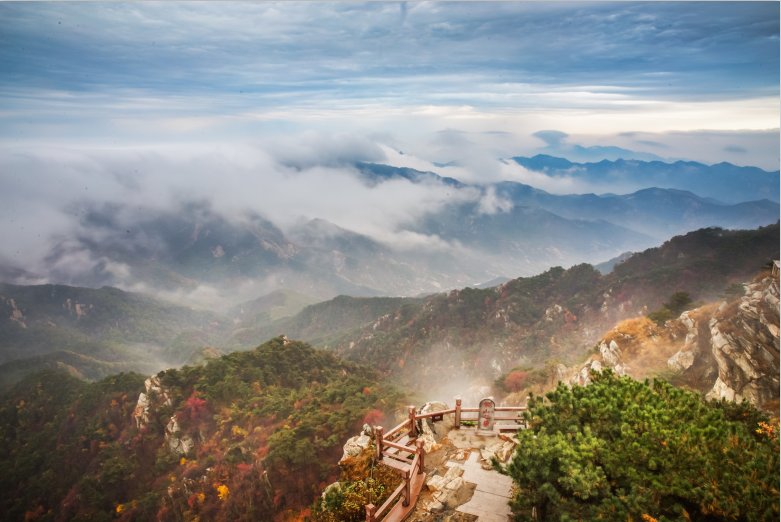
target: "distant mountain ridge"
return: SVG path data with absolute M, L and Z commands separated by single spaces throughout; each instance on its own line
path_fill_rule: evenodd
M 357 328 L 353 324 L 339 332 L 336 317 L 327 312 L 337 302 L 329 301 L 309 309 L 307 319 L 297 315 L 288 323 L 278 323 L 280 333 L 298 321 L 308 324 L 327 323 L 335 334 L 326 344 L 348 358 L 375 365 L 411 387 L 423 383 L 432 388 L 446 384 L 448 372 L 426 373 L 430 360 L 437 360 L 438 368 L 448 367 L 487 383 L 515 366 L 538 366 L 548 360 L 557 360 L 573 364 L 586 355 L 603 332 L 621 320 L 646 314 L 660 306 L 673 292 L 684 291 L 699 300 L 717 299 L 731 284 L 748 280 L 771 259 L 779 257 L 779 225 L 775 224 L 755 230 L 737 231 L 710 228 L 675 237 L 661 246 L 633 255 L 616 266 L 610 274 L 602 275 L 591 266 L 581 265 L 566 270 L 558 267 L 534 277 L 514 279 L 497 287 L 486 289 L 466 288 L 407 302 L 378 314 L 372 319 L 366 314 L 364 325 Z M 311 333 L 299 328 L 290 330 L 304 339 L 314 340 Z M 350 301 L 340 300 L 337 308 L 354 305 Z M 365 308 L 365 303 L 355 302 L 354 306 Z
M 376 367 L 409 386 L 441 384 L 447 373 L 419 373 L 432 366 L 425 361 L 445 355 L 445 362 L 469 378 L 487 383 L 512 368 L 525 365 L 535 367 L 552 359 L 575 365 L 607 329 L 624 319 L 649 313 L 676 291 L 687 291 L 696 300 L 716 300 L 730 285 L 748 280 L 766 262 L 779 257 L 779 223 L 754 230 L 738 231 L 710 228 L 675 237 L 662 245 L 624 258 L 606 276 L 585 263 L 566 270 L 557 266 L 533 277 L 520 277 L 489 288 L 470 287 L 415 298 L 343 296 L 306 306 L 307 297 L 278 292 L 219 313 L 193 310 L 112 288 L 92 289 L 49 285 L 26 287 L 0 284 L 0 386 L 6 386 L 41 368 L 60 368 L 80 378 L 95 379 L 120 371 L 152 372 L 167 367 L 204 360 L 232 350 L 241 350 L 282 334 L 334 350 L 348 358 Z
M 583 163 L 572 162 L 564 158 L 545 155 L 537 155 L 532 157 L 512 157 L 513 161 L 530 170 L 543 173 L 552 178 L 562 178 L 567 177 L 587 183 L 606 193 L 618 190 L 625 194 L 649 187 L 654 187 L 686 190 L 705 198 L 711 198 L 728 203 L 738 203 L 766 199 L 779 203 L 779 170 L 770 172 L 754 167 L 743 167 L 724 162 L 712 165 L 689 161 L 678 161 L 671 163 L 659 161 L 626 160 L 622 159 Z
M 95 289 L 56 285 L 23 286 L 0 284 L 0 385 L 7 385 L 27 373 L 44 367 L 65 369 L 75 376 L 94 379 L 122 371 L 157 371 L 162 367 L 181 364 L 198 348 L 212 344 L 222 337 L 229 321 L 214 312 L 192 310 L 143 295 L 108 287 Z

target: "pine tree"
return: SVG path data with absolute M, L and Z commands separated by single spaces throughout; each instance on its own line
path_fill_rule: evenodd
M 779 474 L 778 419 L 771 421 L 752 407 L 721 402 L 704 402 L 696 394 L 676 388 L 662 381 L 640 383 L 627 377 L 619 378 L 608 371 L 594 376 L 591 386 L 570 388 L 562 385 L 545 397 L 531 398 L 526 416 L 530 429 L 519 432 L 520 443 L 512 460 L 502 471 L 512 477 L 518 488 L 511 505 L 518 520 L 779 520 Z

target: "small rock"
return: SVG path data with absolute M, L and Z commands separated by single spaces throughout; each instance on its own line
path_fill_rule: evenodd
M 438 513 L 443 511 L 445 507 L 446 506 L 442 503 L 436 500 L 435 500 L 428 504 L 427 510 L 432 513 Z

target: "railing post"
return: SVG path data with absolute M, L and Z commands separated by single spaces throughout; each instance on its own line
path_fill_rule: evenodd
M 411 440 L 417 437 L 416 409 L 414 405 L 410 405 L 408 408 L 408 411 L 410 427 L 409 436 Z
M 411 489 L 410 470 L 405 470 L 404 483 L 404 498 L 401 504 L 405 507 L 409 506 L 411 498 Z
M 384 428 L 381 426 L 375 426 L 374 430 L 376 451 L 376 457 L 378 461 L 382 460 L 383 456 L 383 440 Z
M 419 474 L 423 472 L 425 465 L 424 458 L 425 460 L 425 453 L 424 444 L 423 440 L 420 439 L 416 441 L 416 450 L 419 457 L 418 471 L 416 472 Z
M 462 399 L 459 397 L 455 397 L 455 424 L 454 428 L 457 430 L 460 429 L 461 421 L 461 417 Z
M 375 520 L 374 516 L 376 511 L 376 507 L 372 504 L 370 503 L 365 505 L 366 517 L 366 522 L 375 522 Z

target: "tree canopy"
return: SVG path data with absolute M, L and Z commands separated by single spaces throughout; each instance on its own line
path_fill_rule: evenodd
M 562 384 L 544 397 L 531 397 L 525 416 L 530 429 L 519 431 L 519 446 L 510 463 L 500 470 L 512 477 L 518 488 L 511 503 L 516 520 L 775 520 L 779 519 L 779 462 L 778 419 L 770 420 L 750 405 L 721 402 L 705 402 L 696 394 L 676 388 L 662 380 L 639 382 L 607 372 L 594 374 L 591 386 L 570 388 Z

